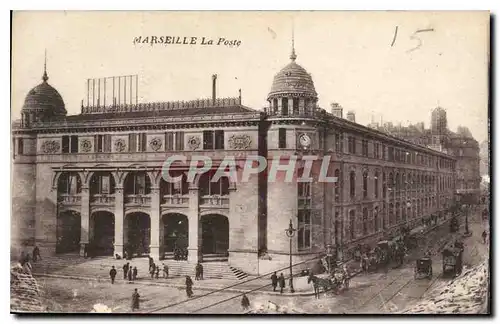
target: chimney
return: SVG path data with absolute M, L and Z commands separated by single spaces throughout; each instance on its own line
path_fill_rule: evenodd
M 347 120 L 351 122 L 355 123 L 355 115 L 354 111 L 349 111 L 347 114 Z
M 216 86 L 217 74 L 213 74 L 215 75 L 212 75 L 212 103 L 215 107 L 216 97 Z
M 335 117 L 339 118 L 343 118 L 343 110 L 342 106 L 341 106 L 337 103 L 331 103 L 331 112 Z

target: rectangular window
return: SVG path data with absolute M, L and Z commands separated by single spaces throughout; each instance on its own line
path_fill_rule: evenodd
M 175 148 L 177 151 L 181 151 L 184 150 L 184 133 L 182 132 L 176 132 L 175 135 Z
M 19 138 L 18 141 L 17 154 L 19 155 L 23 155 L 24 153 L 24 142 L 22 138 Z
M 129 134 L 129 152 L 136 152 L 137 148 L 137 134 L 133 133 L 135 134 Z
M 286 148 L 286 129 L 284 128 L 279 128 L 278 141 L 279 141 L 278 146 L 279 144 L 279 148 Z
M 386 146 L 384 145 L 382 145 L 381 159 L 384 160 L 386 159 L 385 154 L 386 150 Z
M 339 153 L 343 153 L 343 134 L 341 133 L 337 133 L 335 136 L 335 151 Z
M 299 99 L 295 98 L 293 100 L 293 113 L 294 115 L 298 115 L 299 113 Z
M 138 147 L 137 151 L 140 152 L 145 152 L 147 148 L 147 138 L 146 133 L 139 133 L 137 142 L 138 142 Z
M 166 132 L 168 133 L 165 133 L 165 147 L 166 151 L 173 151 L 174 149 L 174 133 L 170 132 Z
M 69 153 L 70 151 L 70 141 L 69 136 L 63 136 L 62 139 L 62 153 Z
M 351 154 L 355 154 L 356 152 L 356 145 L 355 138 L 353 136 L 349 136 L 348 139 L 348 152 Z
M 306 249 L 310 248 L 311 244 L 311 219 L 310 210 L 299 210 L 298 215 L 298 249 Z
M 208 150 L 213 150 L 214 148 L 214 140 L 213 131 L 203 131 L 203 149 Z
M 394 161 L 394 149 L 393 147 L 389 147 L 388 150 L 388 160 L 390 161 Z
M 103 135 L 96 135 L 95 140 L 97 152 L 103 152 Z
M 285 116 L 289 114 L 288 109 L 288 98 L 283 98 L 282 105 L 282 114 Z
M 362 155 L 366 157 L 368 157 L 368 142 L 367 140 L 363 140 L 362 143 Z
M 224 149 L 224 131 L 222 130 L 216 130 L 214 134 L 215 138 L 215 149 Z
M 73 153 L 77 153 L 78 151 L 78 136 L 71 136 L 70 139 L 70 152 Z
M 104 152 L 111 152 L 111 136 L 110 134 L 106 134 L 105 136 L 104 134 Z

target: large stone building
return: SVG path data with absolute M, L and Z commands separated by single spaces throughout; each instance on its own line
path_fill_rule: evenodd
M 125 249 L 159 258 L 171 258 L 174 249 L 186 250 L 188 262 L 206 261 L 212 258 L 225 259 L 231 265 L 248 273 L 262 273 L 287 264 L 291 247 L 294 264 L 323 252 L 330 243 L 340 251 L 347 251 L 355 245 L 373 242 L 400 229 L 402 225 L 418 226 L 425 217 L 448 210 L 454 199 L 456 161 L 454 157 L 355 123 L 353 111 L 344 120 L 341 106 L 333 105 L 331 114 L 318 107 L 318 97 L 310 74 L 298 64 L 293 50 L 290 63 L 275 75 L 268 98 L 269 106 L 261 112 L 242 105 L 241 97 L 216 99 L 214 82 L 213 98 L 181 102 L 136 103 L 89 106 L 82 107 L 80 115 L 67 115 L 62 97 L 49 83 L 45 72 L 42 83 L 28 93 L 19 120 L 14 124 L 12 238 L 13 253 L 18 253 L 19 249 L 37 244 L 44 253 L 83 253 L 84 245 L 89 244 L 101 255 L 122 255 Z M 195 155 L 211 157 L 215 169 L 227 155 L 235 156 L 238 180 L 242 178 L 246 157 L 260 155 L 268 160 L 268 168 L 244 182 L 224 177 L 212 183 L 213 171 L 197 176 L 191 184 L 183 174 L 190 166 L 180 162 L 170 167 L 169 174 L 182 176 L 182 182 L 168 183 L 162 176 L 162 167 L 166 158 L 173 155 L 184 155 L 188 161 Z M 305 169 L 307 156 L 327 157 L 329 176 L 337 177 L 337 182 L 286 182 L 279 172 L 276 182 L 269 177 L 274 162 L 283 165 L 297 159 L 296 175 Z M 296 231 L 291 240 L 285 233 L 291 220 Z M 313 167 L 313 178 L 318 175 L 318 168 Z

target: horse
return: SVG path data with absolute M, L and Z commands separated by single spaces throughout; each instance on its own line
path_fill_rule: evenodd
M 313 283 L 314 291 L 315 298 L 319 299 L 320 297 L 320 289 L 323 288 L 323 290 L 326 294 L 327 291 L 332 289 L 334 285 L 331 279 L 325 279 L 315 276 L 311 273 L 308 278 L 308 283 Z

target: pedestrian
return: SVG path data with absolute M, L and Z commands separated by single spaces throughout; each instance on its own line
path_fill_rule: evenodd
M 123 279 L 126 280 L 127 278 L 129 266 L 129 263 L 128 262 L 124 264 L 122 268 L 123 268 Z
M 154 262 L 153 258 L 149 256 L 148 258 L 149 264 L 149 271 L 151 271 L 151 269 L 154 264 Z
M 199 262 L 198 262 L 195 267 L 195 280 L 199 280 L 200 278 L 200 273 Z
M 486 244 L 487 236 L 488 235 L 486 230 L 484 230 L 482 234 L 483 242 L 483 244 Z
M 187 297 L 190 298 L 192 297 L 193 293 L 192 289 L 193 283 L 190 277 L 191 276 L 186 276 L 185 285 L 186 283 L 186 289 Z
M 34 249 L 33 250 L 33 262 L 35 262 L 39 259 L 40 260 L 42 260 L 39 248 L 35 245 Z
M 160 267 L 158 266 L 157 265 L 155 275 L 155 279 L 159 279 L 159 277 Z
M 203 265 L 199 262 L 198 261 L 200 276 L 200 280 L 203 280 L 203 272 L 204 268 L 203 270 Z
M 153 263 L 150 268 L 150 271 L 151 279 L 154 279 L 154 276 L 156 267 L 154 263 Z
M 241 302 L 242 309 L 246 311 L 250 307 L 250 303 L 248 297 L 247 298 L 246 294 L 243 294 Z
M 285 289 L 285 279 L 283 275 L 283 273 L 281 273 L 279 279 L 280 294 L 284 293 L 283 292 L 284 287 Z
M 132 273 L 133 277 L 133 281 L 135 281 L 137 279 L 138 271 L 136 266 L 134 266 L 133 271 L 133 275 Z
M 168 265 L 163 264 L 163 274 L 164 278 L 168 278 L 169 272 L 169 270 Z
M 133 278 L 133 270 L 132 266 L 129 266 L 128 270 L 128 274 L 127 275 L 129 283 L 131 283 Z
M 111 268 L 109 275 L 110 273 L 111 283 L 114 284 L 115 278 L 117 274 L 117 272 L 114 265 L 113 267 L 112 265 L 112 270 Z
M 140 306 L 139 303 L 140 296 L 136 287 L 132 296 L 132 311 L 137 310 L 135 309 L 139 310 Z
M 273 289 L 273 292 L 275 292 L 278 284 L 278 278 L 276 273 L 275 271 L 271 277 L 271 281 Z
M 88 246 L 85 242 L 84 247 L 84 258 L 87 258 L 88 256 Z

